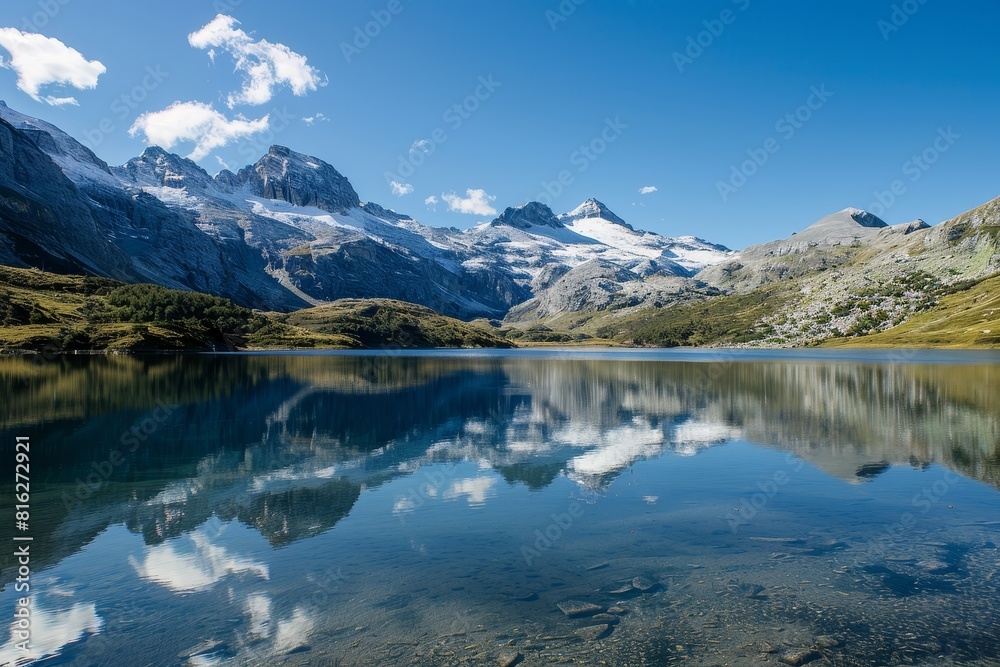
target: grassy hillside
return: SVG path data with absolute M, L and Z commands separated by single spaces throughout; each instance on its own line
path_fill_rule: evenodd
M 764 287 L 749 293 L 715 297 L 698 302 L 662 308 L 650 308 L 622 318 L 609 313 L 591 324 L 597 337 L 614 340 L 620 344 L 663 347 L 698 346 L 733 346 L 762 340 L 773 333 L 773 329 L 761 321 L 779 311 L 793 287 L 784 284 Z
M 276 322 L 266 316 L 238 306 L 228 300 L 198 293 L 168 289 L 153 285 L 128 285 L 101 278 L 62 275 L 0 266 L 0 349 L 8 351 L 31 350 L 51 352 L 72 351 L 232 350 L 249 346 L 278 344 L 289 347 L 357 347 L 357 342 L 345 337 L 319 335 Z
M 328 305 L 301 310 L 289 315 L 278 316 L 279 321 L 318 334 L 332 334 L 348 336 L 364 347 L 434 348 L 439 347 L 514 347 L 512 343 L 497 333 L 486 323 L 468 323 L 438 314 L 428 308 L 404 302 L 386 299 L 344 299 Z
M 0 351 L 64 352 L 69 351 L 158 351 L 317 348 L 336 349 L 375 347 L 405 348 L 422 347 L 511 347 L 486 324 L 469 324 L 439 315 L 426 308 L 388 300 L 350 300 L 289 315 L 255 312 L 218 297 L 152 285 L 127 285 L 106 279 L 64 275 L 0 266 Z
M 954 348 L 1000 348 L 1000 274 L 983 280 L 963 283 L 938 289 L 938 306 L 914 316 L 906 322 L 881 333 L 850 339 L 834 339 L 824 344 L 830 347 L 931 347 Z

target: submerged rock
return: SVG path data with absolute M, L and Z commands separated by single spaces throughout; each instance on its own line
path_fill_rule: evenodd
M 523 655 L 516 651 L 504 651 L 497 657 L 497 664 L 501 667 L 512 667 L 520 663 L 523 659 Z
M 645 576 L 637 576 L 632 581 L 632 586 L 636 589 L 642 592 L 647 592 L 658 586 L 657 582 Z
M 627 583 L 625 584 L 617 585 L 613 588 L 606 592 L 610 595 L 625 595 L 633 592 L 635 589 L 631 583 Z
M 621 619 L 617 616 L 610 613 L 600 613 L 590 617 L 589 620 L 600 623 L 604 623 L 612 625 L 619 623 Z
M 779 661 L 784 664 L 791 665 L 794 667 L 806 664 L 820 657 L 820 655 L 815 649 L 799 649 L 790 651 L 782 655 Z
M 599 624 L 597 625 L 588 626 L 574 630 L 574 634 L 580 637 L 586 641 L 595 641 L 603 637 L 611 631 L 611 626 L 608 624 Z
M 591 616 L 595 614 L 603 612 L 605 608 L 599 605 L 587 602 L 575 600 L 569 600 L 558 604 L 559 609 L 568 617 L 573 618 Z

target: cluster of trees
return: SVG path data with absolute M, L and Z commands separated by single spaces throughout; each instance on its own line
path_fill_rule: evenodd
M 88 311 L 88 320 L 95 323 L 124 323 L 166 325 L 180 325 L 193 329 L 201 328 L 220 336 L 246 336 L 265 326 L 267 320 L 261 315 L 233 303 L 227 299 L 199 293 L 168 289 L 157 285 L 139 284 L 118 286 L 112 289 L 102 298 L 93 300 Z

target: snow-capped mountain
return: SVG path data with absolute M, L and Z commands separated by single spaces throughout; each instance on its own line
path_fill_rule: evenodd
M 601 290 L 550 307 L 600 308 L 607 305 L 601 294 L 627 284 L 636 295 L 651 291 L 640 287 L 647 280 L 667 277 L 685 280 L 704 268 L 734 258 L 732 250 L 691 237 L 673 239 L 634 229 L 595 198 L 560 216 L 538 201 L 505 210 L 501 216 L 464 231 L 430 226 L 361 198 L 346 177 L 321 159 L 275 145 L 256 164 L 212 176 L 194 162 L 152 146 L 120 167 L 111 167 L 59 128 L 0 105 L 0 263 L 79 272 L 216 293 L 251 307 L 286 310 L 348 297 L 387 297 L 417 303 L 453 316 L 501 318 L 555 284 L 579 277 L 582 285 L 597 280 Z
M 551 275 L 553 267 L 571 269 L 586 262 L 597 259 L 634 273 L 639 277 L 661 274 L 688 277 L 708 266 L 731 259 L 737 254 L 728 249 L 693 237 L 674 239 L 648 232 L 635 230 L 600 202 L 592 197 L 571 212 L 556 216 L 544 203 L 532 202 L 519 207 L 508 208 L 496 219 L 468 230 L 464 235 L 482 257 L 502 257 L 512 268 L 516 277 L 536 283 L 539 277 Z

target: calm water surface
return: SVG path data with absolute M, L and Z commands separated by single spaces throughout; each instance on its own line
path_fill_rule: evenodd
M 332 354 L 1 360 L 0 454 L 6 462 L 0 541 L 31 535 L 31 653 L 21 652 L 7 630 L 0 631 L 0 664 L 85 665 L 497 665 L 513 659 L 524 665 L 779 665 L 782 658 L 817 665 L 1000 665 L 1000 355 L 987 353 L 769 353 L 519 351 L 494 353 Z M 14 530 L 13 478 L 16 436 L 30 436 L 31 519 L 28 533 Z M 1 549 L 0 627 L 9 627 L 19 598 L 13 545 Z

